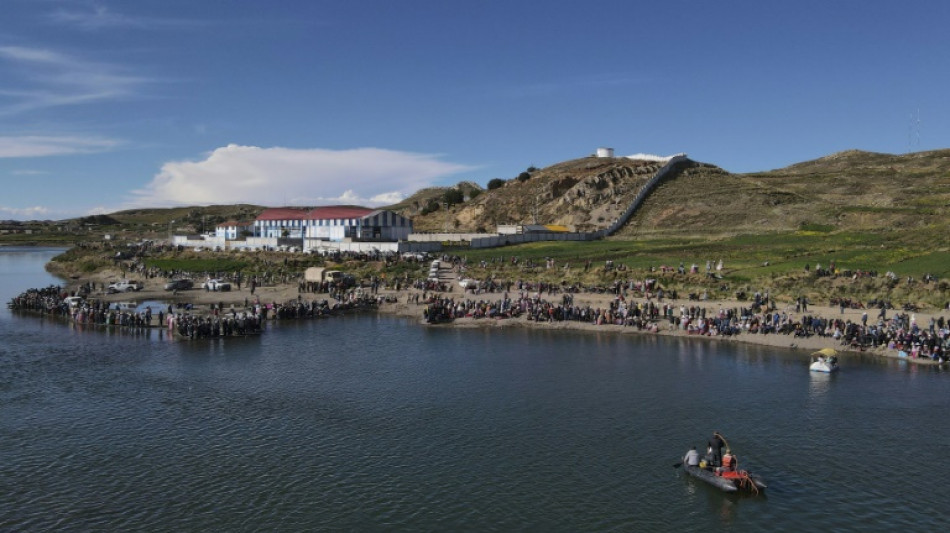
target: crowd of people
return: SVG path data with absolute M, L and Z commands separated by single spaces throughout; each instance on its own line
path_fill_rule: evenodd
M 246 334 L 269 317 L 279 319 L 316 318 L 340 311 L 376 308 L 397 296 L 380 296 L 380 290 L 403 295 L 407 304 L 423 305 L 423 318 L 430 323 L 445 322 L 464 317 L 475 319 L 521 319 L 533 323 L 580 322 L 601 326 L 614 325 L 656 332 L 663 330 L 703 336 L 774 335 L 827 338 L 851 349 L 885 348 L 912 357 L 946 361 L 950 343 L 950 322 L 941 317 L 929 319 L 928 324 L 918 324 L 913 312 L 886 313 L 891 306 L 844 297 L 831 302 L 832 308 L 840 308 L 840 316 L 822 316 L 809 309 L 809 301 L 802 296 L 780 310 L 768 292 L 736 293 L 736 306 L 708 305 L 706 295 L 696 295 L 685 302 L 673 291 L 665 290 L 654 277 L 632 279 L 625 275 L 601 286 L 490 278 L 472 281 L 462 288 L 453 281 L 415 277 L 409 273 L 388 279 L 377 277 L 356 281 L 355 285 L 329 282 L 308 283 L 289 265 L 281 265 L 273 271 L 280 274 L 255 277 L 253 283 L 274 282 L 297 283 L 298 298 L 268 305 L 247 301 L 240 311 L 213 308 L 209 316 L 170 308 L 166 311 L 111 309 L 107 304 L 95 301 L 81 305 L 70 305 L 62 288 L 32 289 L 12 300 L 11 307 L 67 316 L 78 323 L 113 325 L 132 328 L 162 325 L 190 337 Z M 195 274 L 148 269 L 134 260 L 124 263 L 147 277 Z M 451 268 L 455 276 L 462 277 L 467 263 L 459 257 L 444 255 L 440 261 Z M 880 313 L 871 321 L 865 311 L 860 321 L 846 318 L 843 311 L 879 307 Z M 529 268 L 555 268 L 551 260 L 541 265 L 511 257 L 503 261 Z M 659 272 L 698 273 L 700 265 L 660 268 Z M 612 299 L 596 298 L 602 304 L 575 303 L 586 294 L 612 295 Z M 840 275 L 837 267 L 825 268 L 815 266 L 815 275 Z M 721 262 L 706 261 L 707 274 L 722 270 Z M 78 288 L 86 294 L 95 291 L 96 284 L 87 282 Z M 310 293 L 327 294 L 327 299 L 306 300 Z M 238 272 L 229 277 L 237 282 L 248 281 Z M 877 276 L 872 272 L 846 273 L 855 276 Z M 584 271 L 593 268 L 590 260 L 581 264 Z M 620 271 L 608 262 L 603 269 Z
M 12 299 L 9 304 L 11 309 L 30 311 L 66 319 L 80 325 L 109 326 L 126 329 L 163 328 L 189 338 L 259 334 L 266 311 L 260 304 L 241 311 L 231 308 L 230 312 L 224 312 L 220 304 L 212 304 L 210 314 L 206 316 L 195 313 L 192 305 L 188 304 L 181 306 L 173 303 L 154 312 L 150 305 L 143 309 L 123 307 L 120 303 L 110 303 L 100 300 L 87 300 L 58 286 L 50 286 L 42 289 L 30 289 Z
M 223 303 L 211 303 L 206 310 L 199 310 L 191 304 L 170 304 L 154 311 L 151 306 L 128 308 L 119 303 L 108 303 L 99 299 L 86 299 L 79 295 L 79 291 L 68 292 L 58 285 L 44 288 L 30 289 L 12 299 L 8 304 L 11 309 L 64 318 L 81 325 L 108 326 L 130 329 L 149 328 L 162 328 L 186 338 L 203 338 L 256 335 L 262 332 L 262 325 L 268 318 L 281 320 L 325 317 L 333 314 L 354 310 L 377 309 L 380 304 L 393 301 L 393 296 L 374 294 L 359 288 L 335 292 L 333 301 L 327 299 L 306 301 L 301 297 L 287 302 L 266 304 L 257 299 L 249 301 L 245 298 L 244 305 L 225 307 Z
M 931 319 L 925 327 L 917 324 L 915 316 L 907 313 L 897 313 L 888 318 L 881 314 L 876 323 L 868 324 L 866 312 L 861 322 L 836 317 L 823 317 L 810 312 L 804 299 L 796 303 L 796 312 L 778 310 L 772 301 L 757 293 L 750 305 L 741 307 L 712 307 L 690 303 L 661 302 L 650 298 L 632 299 L 616 296 L 605 307 L 575 304 L 575 293 L 563 293 L 559 299 L 547 299 L 540 293 L 521 290 L 512 293 L 504 292 L 495 299 L 448 296 L 434 293 L 418 303 L 424 304 L 423 315 L 428 322 L 445 322 L 464 317 L 475 319 L 506 319 L 522 317 L 527 321 L 536 323 L 574 321 L 597 325 L 616 325 L 651 331 L 676 330 L 692 335 L 710 336 L 761 335 L 775 334 L 796 337 L 824 337 L 850 349 L 886 348 L 906 353 L 908 357 L 928 358 L 940 362 L 947 361 L 950 348 L 950 322 L 941 317 Z

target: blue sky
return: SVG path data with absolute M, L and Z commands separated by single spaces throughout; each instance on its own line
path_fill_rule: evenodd
M 737 172 L 769 170 L 848 149 L 901 153 L 950 147 L 950 1 L 697 1 L 633 2 L 506 1 L 136 0 L 0 0 L 0 219 L 60 219 L 137 207 L 249 203 L 273 206 L 336 204 L 386 205 L 427 186 L 514 177 L 530 165 L 540 167 L 591 154 L 600 146 L 613 147 L 618 155 L 679 153 Z

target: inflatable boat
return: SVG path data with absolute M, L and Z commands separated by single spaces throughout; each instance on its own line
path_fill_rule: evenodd
M 709 468 L 703 468 L 699 466 L 692 466 L 684 465 L 683 468 L 687 474 L 695 478 L 703 481 L 725 492 L 744 492 L 757 494 L 765 490 L 767 486 L 765 482 L 758 476 L 747 472 L 743 470 L 733 471 L 717 472 Z

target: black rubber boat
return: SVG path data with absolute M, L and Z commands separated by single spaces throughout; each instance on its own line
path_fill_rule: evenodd
M 758 476 L 747 472 L 743 470 L 718 473 L 706 468 L 702 468 L 697 466 L 688 466 L 684 464 L 683 469 L 688 475 L 701 480 L 720 489 L 725 492 L 744 492 L 756 494 L 764 491 L 767 486 L 765 482 Z

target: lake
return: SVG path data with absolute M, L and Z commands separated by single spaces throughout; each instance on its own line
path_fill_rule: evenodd
M 165 334 L 74 327 L 65 322 L 12 312 L 3 305 L 0 316 L 0 530 L 297 531 L 694 531 L 704 529 L 776 531 L 938 531 L 950 526 L 947 509 L 950 373 L 935 367 L 914 366 L 898 360 L 846 358 L 838 375 L 809 373 L 807 353 L 688 339 L 508 328 L 492 330 L 425 327 L 415 321 L 373 313 L 309 321 L 270 323 L 260 337 L 190 341 L 171 339 Z M 762 475 L 770 485 L 766 496 L 727 496 L 672 467 L 692 444 L 702 448 L 715 429 L 725 434 L 742 467 Z M 58 283 L 42 267 L 58 250 L 0 247 L 0 295 L 5 303 L 24 289 Z

